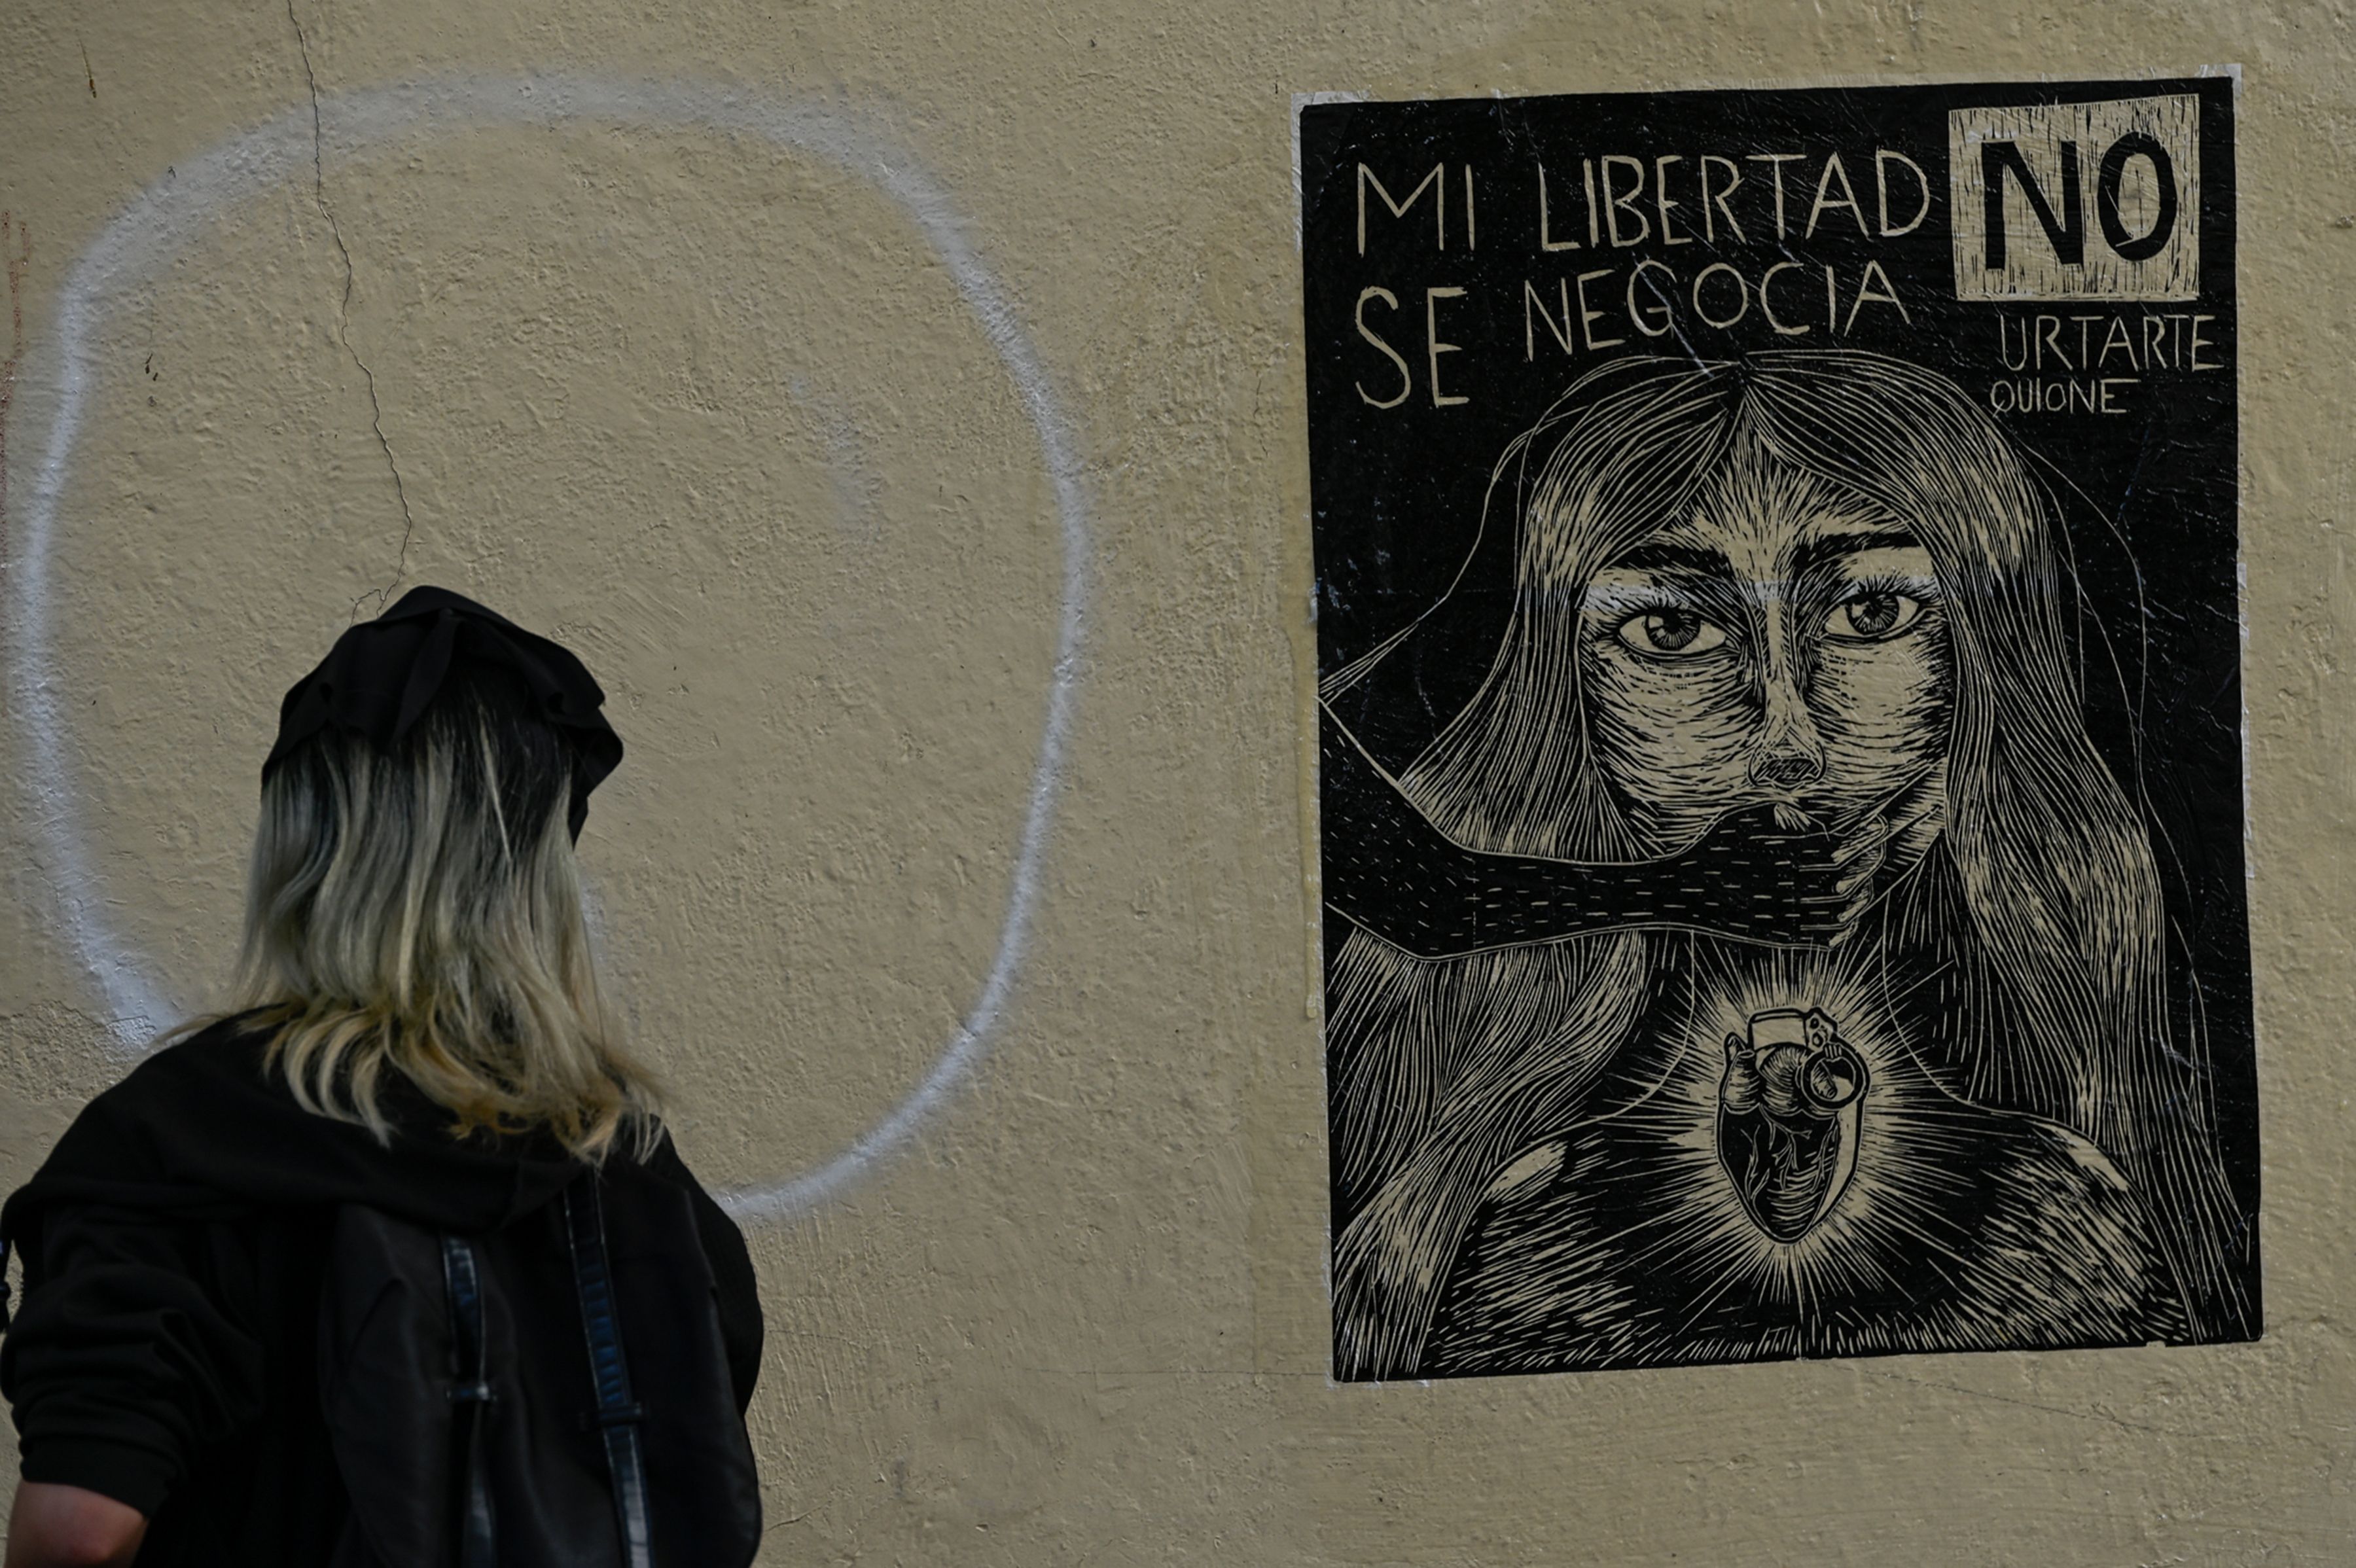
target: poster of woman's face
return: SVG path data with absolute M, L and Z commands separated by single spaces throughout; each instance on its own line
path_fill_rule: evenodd
M 1927 1351 L 2222 1342 L 2258 1333 L 2255 1160 L 2237 665 L 2231 113 L 2228 83 L 2196 81 L 1308 105 L 1300 113 L 1302 239 L 1320 660 L 1321 820 L 1335 1375 L 1375 1380 Z

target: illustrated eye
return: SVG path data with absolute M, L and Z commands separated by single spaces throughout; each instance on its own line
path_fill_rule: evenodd
M 1695 655 L 1719 648 L 1727 639 L 1722 628 L 1690 610 L 1665 606 L 1630 618 L 1617 628 L 1616 636 L 1629 647 L 1646 654 L 1674 656 Z
M 1877 590 L 1857 594 L 1834 607 L 1826 619 L 1826 634 L 1837 640 L 1875 641 L 1890 639 L 1912 628 L 1921 618 L 1925 607 L 1922 600 L 1895 591 Z

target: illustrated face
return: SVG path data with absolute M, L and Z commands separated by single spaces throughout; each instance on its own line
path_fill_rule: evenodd
M 1905 521 L 1798 472 L 1762 463 L 1743 465 L 1706 492 L 1690 515 L 1627 550 L 1595 575 L 1580 608 L 1580 654 L 1594 756 L 1647 854 L 1663 854 L 1691 842 L 1725 811 L 1773 801 L 1830 827 L 1943 779 L 1952 685 L 1943 595 L 1928 552 Z

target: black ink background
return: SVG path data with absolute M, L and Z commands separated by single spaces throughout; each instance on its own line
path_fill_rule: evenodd
M 1333 704 L 1379 760 L 1403 767 L 1466 702 L 1486 672 L 1511 609 L 1512 518 L 1479 529 L 1490 472 L 1505 448 L 1580 375 L 1615 355 L 1684 352 L 1678 337 L 1642 338 L 1623 312 L 1628 267 L 1642 257 L 1668 261 L 1685 286 L 1711 261 L 1729 261 L 1754 285 L 1751 307 L 1730 331 L 1686 324 L 1687 340 L 1706 360 L 1762 349 L 1858 348 L 1939 370 L 1977 399 L 2005 376 L 1997 326 L 2036 315 L 2202 313 L 2211 371 L 2144 371 L 2123 415 L 1997 413 L 2062 502 L 2083 598 L 2088 732 L 2131 795 L 2139 780 L 2179 940 L 2169 961 L 2179 1026 L 2206 1026 L 2226 1168 L 2243 1213 L 2257 1212 L 2257 1127 L 2244 875 L 2237 565 L 2236 349 L 2231 81 L 2207 79 L 1635 94 L 1309 106 L 1300 114 L 1304 305 L 1320 671 L 1328 676 L 1431 610 L 1416 634 Z M 1948 218 L 1947 116 L 1951 109 L 2136 98 L 2192 93 L 2201 101 L 2200 299 L 2184 303 L 1955 300 Z M 1644 160 L 1648 219 L 1653 158 L 1676 154 L 1687 245 L 1587 248 L 1580 161 L 1609 153 Z M 1910 235 L 1863 239 L 1846 209 L 1827 211 L 1813 239 L 1800 238 L 1825 154 L 1837 151 L 1870 224 L 1875 219 L 1873 150 L 1902 151 L 1930 177 L 1932 210 Z M 1750 244 L 1704 240 L 1695 177 L 1704 153 L 1735 159 L 1748 183 L 1769 173 L 1745 155 L 1784 152 L 1791 236 L 1779 246 L 1742 207 Z M 1628 338 L 1622 347 L 1567 356 L 1539 323 L 1534 360 L 1524 360 L 1523 282 L 1554 304 L 1558 278 L 1611 266 L 1590 293 L 1597 335 Z M 1430 194 L 1398 220 L 1370 191 L 1366 253 L 1357 253 L 1356 171 L 1361 161 L 1402 201 L 1436 163 L 1446 163 L 1450 249 L 1435 249 Z M 1868 260 L 1879 262 L 1912 319 L 1877 303 L 1857 313 L 1854 337 L 1828 334 L 1822 315 L 1822 263 L 1838 268 L 1844 317 Z M 1357 335 L 1354 311 L 1367 286 L 1387 288 L 1400 304 L 1367 318 L 1410 366 L 1415 392 L 1397 408 L 1370 407 L 1354 383 L 1387 397 L 1399 385 L 1396 367 Z M 1442 387 L 1469 403 L 1433 407 L 1424 357 L 1424 290 L 1437 285 L 1467 290 L 1441 305 Z M 1756 305 L 1756 278 L 1785 258 L 1807 264 L 1777 288 L 1786 323 L 1813 325 L 1807 337 L 1775 337 Z M 1540 250 L 1535 168 L 1547 165 L 1554 238 L 1580 240 L 1579 251 Z M 1476 168 L 1477 249 L 1463 250 L 1462 165 Z M 2086 222 L 2094 224 L 2094 152 L 2087 156 Z

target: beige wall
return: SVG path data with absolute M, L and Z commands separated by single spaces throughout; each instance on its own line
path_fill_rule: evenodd
M 22 631 L 28 510 L 57 409 L 53 338 L 70 265 L 144 189 L 159 203 L 207 151 L 321 99 L 322 160 L 273 171 L 106 300 L 46 580 L 70 770 L 49 779 L 9 689 L 0 929 L 0 1188 L 23 1180 L 84 1098 L 111 1079 L 107 998 L 54 911 L 60 880 L 191 1005 L 220 977 L 272 704 L 367 595 L 399 578 L 472 591 L 584 651 L 631 747 L 583 843 L 638 1036 L 680 1085 L 681 1145 L 714 1187 L 758 1183 L 817 1165 L 891 1110 L 932 1068 L 998 952 L 1055 662 L 1064 523 L 1026 390 L 899 199 L 811 151 L 676 124 L 481 125 L 448 80 L 546 72 L 668 82 L 699 113 L 797 104 L 855 158 L 905 147 L 1001 292 L 1082 469 L 1092 562 L 1075 709 L 1021 971 L 980 1064 L 911 1144 L 815 1213 L 752 1230 L 771 1333 L 755 1417 L 776 1563 L 2321 1564 L 2356 1560 L 2351 1448 L 2348 913 L 2356 766 L 2347 545 L 2356 252 L 2356 81 L 2344 5 L 1888 3 L 1008 5 L 924 0 L 390 5 L 0 0 L 0 204 L 32 246 L 20 289 L 26 349 L 7 420 L 6 611 Z M 1363 1388 L 1327 1380 L 1323 1108 L 1306 866 L 1307 493 L 1288 133 L 1293 93 L 1344 89 L 1392 96 L 2179 71 L 2239 60 L 2248 702 L 2265 1181 L 2266 1338 L 2207 1351 L 1955 1357 Z M 349 93 L 402 83 L 448 122 L 349 147 Z M 79 814 L 80 867 L 59 855 L 54 787 Z

